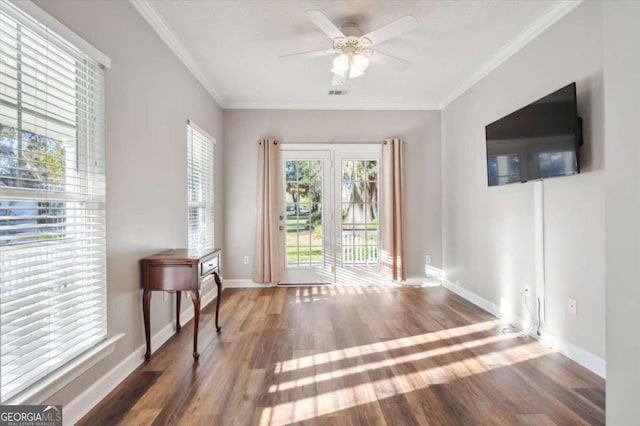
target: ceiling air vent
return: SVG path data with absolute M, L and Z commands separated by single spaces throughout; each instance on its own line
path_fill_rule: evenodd
M 345 89 L 340 90 L 336 89 L 330 89 L 328 93 L 331 96 L 343 96 L 348 95 L 348 90 L 343 90 Z

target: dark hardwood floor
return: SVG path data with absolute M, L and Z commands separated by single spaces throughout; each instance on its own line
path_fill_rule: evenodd
M 522 339 L 502 333 L 503 325 L 495 318 L 441 287 L 354 287 L 318 286 L 257 289 L 225 289 L 220 314 L 222 333 L 217 336 L 213 323 L 214 303 L 202 311 L 199 342 L 200 360 L 194 364 L 192 356 L 192 321 L 153 355 L 151 360 L 134 372 L 79 423 L 89 425 L 251 425 L 303 424 L 308 425 L 604 425 L 604 380 L 531 338 Z

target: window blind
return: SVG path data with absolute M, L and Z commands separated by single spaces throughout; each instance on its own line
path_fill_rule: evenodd
M 188 160 L 187 169 L 188 213 L 188 251 L 193 254 L 202 254 L 214 249 L 214 140 L 201 130 L 190 120 L 187 125 L 187 156 Z
M 0 360 L 0 402 L 9 399 L 106 337 L 105 175 L 104 152 L 104 73 L 100 64 L 8 2 L 0 0 Z

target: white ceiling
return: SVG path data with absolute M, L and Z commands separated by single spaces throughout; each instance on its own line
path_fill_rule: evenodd
M 134 5 L 178 55 L 222 107 L 229 108 L 331 109 L 439 109 L 577 5 L 579 1 L 532 0 L 428 1 L 404 0 L 352 1 L 260 0 L 210 1 L 172 0 L 156 1 L 130 0 Z M 383 65 L 371 64 L 364 76 L 352 80 L 349 95 L 339 97 L 329 95 L 332 56 L 283 61 L 276 58 L 282 55 L 331 47 L 331 39 L 305 18 L 304 10 L 321 9 L 337 27 L 348 21 L 356 21 L 365 34 L 405 15 L 412 15 L 419 21 L 418 28 L 406 34 L 382 43 L 376 47 L 383 52 L 412 61 L 414 65 L 407 71 L 398 71 Z

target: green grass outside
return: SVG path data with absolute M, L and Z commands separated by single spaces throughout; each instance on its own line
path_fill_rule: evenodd
M 315 262 L 322 262 L 323 258 L 322 247 L 287 247 L 286 252 L 288 264 L 304 263 Z
M 322 239 L 322 225 L 319 223 L 311 224 L 309 220 L 309 214 L 303 215 L 287 215 L 286 220 L 286 247 L 287 264 L 323 262 Z M 372 246 L 368 247 L 361 246 L 357 246 L 352 248 L 345 250 L 345 258 L 342 260 L 347 263 L 352 263 L 356 259 L 373 259 L 377 258 L 377 247 Z M 377 231 L 377 221 L 366 224 L 359 224 L 358 227 L 361 230 L 365 229 L 371 231 Z M 377 242 L 377 235 L 366 236 L 366 240 L 373 242 Z M 313 245 L 309 248 L 309 242 Z

